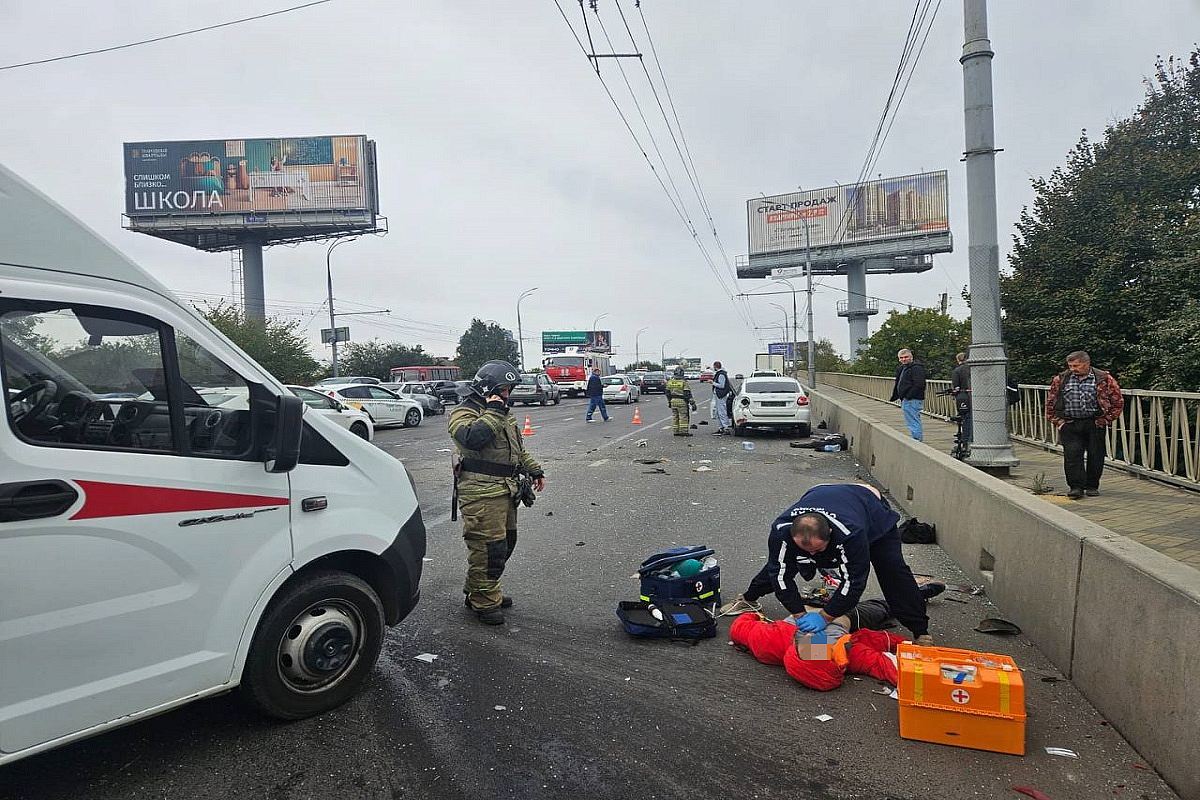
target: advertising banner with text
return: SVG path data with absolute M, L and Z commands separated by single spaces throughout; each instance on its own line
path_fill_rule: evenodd
M 371 193 L 375 182 L 369 171 L 375 166 L 366 162 L 366 136 L 324 136 L 316 137 L 148 142 L 124 144 L 126 214 L 131 217 L 178 215 L 236 215 L 241 218 L 249 213 L 332 211 L 371 211 L 375 207 Z
M 754 199 L 747 202 L 750 256 L 834 246 L 886 242 L 949 231 L 947 173 L 940 171 Z

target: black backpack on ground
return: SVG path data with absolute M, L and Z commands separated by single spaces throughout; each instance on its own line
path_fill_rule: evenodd
M 922 522 L 914 517 L 907 520 L 898 527 L 902 543 L 936 544 L 936 525 Z

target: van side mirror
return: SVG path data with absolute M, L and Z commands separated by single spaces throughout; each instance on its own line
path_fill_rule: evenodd
M 304 410 L 304 403 L 300 398 L 290 394 L 286 394 L 276 397 L 274 436 L 268 448 L 265 464 L 268 473 L 284 473 L 292 471 L 298 465 L 303 431 L 302 415 Z

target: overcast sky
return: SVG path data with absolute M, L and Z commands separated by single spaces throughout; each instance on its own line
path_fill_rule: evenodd
M 391 233 L 344 244 L 332 253 L 337 311 L 391 310 L 391 314 L 346 316 L 353 338 L 397 341 L 449 356 L 473 316 L 516 330 L 516 301 L 526 289 L 539 288 L 520 304 L 527 362 L 536 361 L 542 330 L 611 329 L 620 365 L 634 357 L 689 356 L 743 370 L 767 341 L 777 341 L 793 299 L 787 295 L 750 299 L 744 321 L 733 294 L 769 292 L 768 281 L 735 281 L 732 263 L 747 250 L 746 203 L 749 198 L 854 181 L 860 173 L 901 53 L 915 3 L 907 0 L 642 0 L 598 0 L 599 18 L 587 11 L 596 52 L 643 53 L 669 117 L 677 115 L 719 242 L 697 201 L 640 64 L 621 61 L 654 138 L 648 134 L 614 58 L 602 60 L 600 82 L 574 36 L 585 37 L 578 1 L 556 0 L 335 0 L 291 13 L 155 44 L 0 72 L 0 161 L 44 190 L 183 296 L 215 302 L 230 293 L 230 255 L 200 252 L 123 230 L 123 141 L 364 134 L 378 143 L 381 206 Z M 999 225 L 1003 264 L 1021 207 L 1031 202 L 1030 178 L 1050 174 L 1086 128 L 1097 141 L 1106 124 L 1134 112 L 1157 55 L 1187 57 L 1200 33 L 1200 0 L 1007 0 L 991 3 Z M 959 293 L 968 279 L 961 53 L 963 37 L 962 0 L 947 0 L 941 6 L 872 177 L 948 169 L 955 252 L 936 256 L 930 273 L 868 278 L 867 293 L 880 301 L 872 333 L 893 309 L 935 305 L 948 292 L 953 316 L 967 316 Z M 0 1 L 0 28 L 6 32 L 2 66 L 131 42 L 287 8 L 289 0 L 244 0 L 239 3 L 147 3 L 130 0 Z M 301 319 L 308 336 L 327 326 L 324 243 L 268 248 L 264 270 L 268 313 Z M 844 278 L 818 278 L 814 299 L 815 333 L 849 354 L 848 326 L 835 310 L 846 289 Z M 678 186 L 697 238 L 677 213 L 655 175 Z M 638 137 L 635 144 L 605 88 Z M 805 296 L 798 299 L 803 335 Z

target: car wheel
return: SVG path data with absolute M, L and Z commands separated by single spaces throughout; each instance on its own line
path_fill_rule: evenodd
M 558 405 L 561 401 L 561 393 L 560 395 L 556 395 L 553 400 L 553 405 Z
M 551 400 L 548 396 L 540 401 L 540 405 L 544 407 L 552 404 Z
M 365 440 L 369 440 L 369 430 L 367 425 L 360 421 L 352 424 L 349 428 L 350 432 Z
M 352 574 L 336 571 L 314 573 L 284 587 L 271 602 L 256 628 L 242 675 L 241 690 L 248 701 L 269 716 L 287 720 L 302 719 L 334 708 L 353 696 L 376 663 L 383 642 L 384 618 L 382 604 L 371 586 Z
M 746 426 L 734 424 L 733 429 L 735 435 L 740 437 L 746 435 Z
M 802 423 L 797 426 L 799 434 L 802 438 L 811 436 L 811 428 L 810 424 L 806 423 Z
M 422 415 L 419 409 L 409 409 L 405 416 L 403 426 L 406 427 L 418 427 L 422 420 Z

